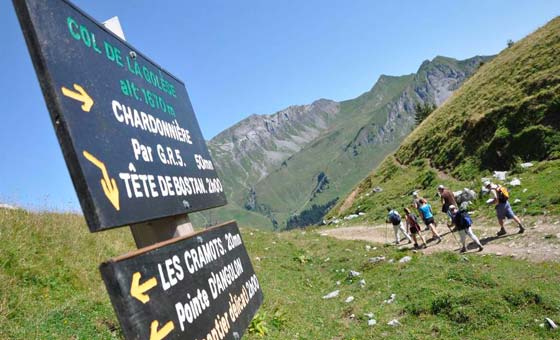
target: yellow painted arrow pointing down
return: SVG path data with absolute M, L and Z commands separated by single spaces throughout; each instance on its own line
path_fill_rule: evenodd
M 155 320 L 151 322 L 151 325 L 150 340 L 161 340 L 165 338 L 174 328 L 174 323 L 171 321 L 167 322 L 162 328 L 158 330 L 159 322 Z
M 83 150 L 83 154 L 87 160 L 88 160 L 101 170 L 103 177 L 100 182 L 104 192 L 106 196 L 118 212 L 120 210 L 119 197 L 119 191 L 115 179 L 109 177 L 107 170 L 103 162 L 102 162 L 87 151 Z
M 76 92 L 64 87 L 61 88 L 63 94 L 66 96 L 83 103 L 81 107 L 83 111 L 88 112 L 89 112 L 94 103 L 93 99 L 89 96 L 87 92 L 83 89 L 83 87 L 77 84 L 73 84 L 74 89 L 78 92 Z
M 157 281 L 155 277 L 153 277 L 145 281 L 144 283 L 140 284 L 141 275 L 138 271 L 133 274 L 130 292 L 131 296 L 137 299 L 143 303 L 147 303 L 150 299 L 146 292 L 153 288 L 157 286 Z

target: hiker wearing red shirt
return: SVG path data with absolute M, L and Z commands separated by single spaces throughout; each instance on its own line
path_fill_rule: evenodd
M 427 245 L 425 240 L 421 233 L 421 227 L 418 222 L 418 219 L 416 215 L 410 212 L 409 208 L 404 208 L 406 219 L 406 223 L 407 229 L 412 236 L 412 237 L 414 241 L 414 246 L 415 248 L 419 248 L 419 246 L 417 240 L 417 235 L 419 235 L 423 243 L 423 247 L 427 249 Z

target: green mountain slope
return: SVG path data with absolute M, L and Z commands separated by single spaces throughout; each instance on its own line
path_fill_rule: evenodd
M 476 57 L 461 61 L 444 57 L 437 57 L 430 61 L 425 61 L 416 74 L 396 77 L 392 76 L 381 76 L 372 89 L 354 99 L 338 103 L 323 99 L 306 106 L 294 106 L 269 116 L 252 116 L 223 132 L 208 143 L 221 177 L 224 181 L 229 203 L 227 207 L 199 215 L 197 223 L 209 224 L 236 217 L 241 224 L 280 229 L 308 222 L 305 213 L 310 213 L 319 219 L 338 198 L 344 196 L 375 166 L 388 154 L 396 149 L 404 138 L 413 129 L 415 112 L 413 108 L 415 103 L 434 103 L 439 105 L 486 61 L 489 57 Z
M 358 186 L 357 199 L 348 201 L 346 205 L 351 207 L 344 211 L 340 205 L 331 211 L 330 216 L 361 210 L 370 210 L 369 219 L 382 219 L 384 205 L 402 206 L 408 204 L 406 196 L 414 190 L 424 190 L 430 198 L 439 183 L 445 183 L 457 190 L 466 186 L 477 189 L 481 186 L 480 177 L 490 177 L 493 170 L 509 170 L 511 175 L 522 179 L 523 186 L 513 188 L 513 196 L 520 199 L 515 209 L 528 214 L 559 213 L 560 196 L 557 189 L 560 185 L 559 167 L 560 149 L 560 52 L 560 18 L 557 17 L 537 31 L 503 51 L 495 58 L 481 67 L 470 79 L 408 136 L 394 155 L 388 158 L 367 178 Z M 536 166 L 525 170 L 519 167 L 520 163 L 529 161 L 540 163 Z M 380 193 L 373 193 L 371 189 L 378 186 L 386 190 Z M 485 214 L 492 215 L 491 209 L 483 210 Z

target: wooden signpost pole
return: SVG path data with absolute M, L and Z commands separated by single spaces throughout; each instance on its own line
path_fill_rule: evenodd
M 194 233 L 193 227 L 187 214 L 177 216 L 164 218 L 148 222 L 130 225 L 130 228 L 136 244 L 139 249 L 150 245 L 177 237 L 187 236 Z
M 172 238 L 187 236 L 195 233 L 189 218 L 187 214 L 176 216 L 163 218 L 149 222 L 134 224 L 130 226 L 131 232 L 135 241 L 136 245 L 138 249 L 152 245 L 156 243 L 168 240 Z M 102 23 L 105 27 L 124 40 L 126 40 L 119 18 L 115 16 Z

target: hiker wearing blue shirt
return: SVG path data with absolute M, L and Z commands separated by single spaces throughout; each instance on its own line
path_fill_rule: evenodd
M 442 239 L 441 237 L 437 232 L 435 227 L 435 223 L 433 213 L 431 206 L 427 201 L 426 199 L 422 198 L 420 201 L 420 205 L 418 209 L 419 212 L 427 228 L 431 230 L 433 237 L 433 238 L 438 240 L 438 244 Z
M 387 206 L 388 214 L 386 221 L 388 223 L 390 222 L 393 226 L 394 231 L 395 235 L 395 244 L 399 244 L 400 243 L 399 230 L 408 239 L 411 244 L 413 241 L 411 237 L 406 231 L 403 225 L 402 220 L 400 215 L 397 211 L 392 209 L 388 207 Z
M 476 235 L 473 232 L 471 227 L 472 223 L 472 220 L 466 210 L 459 211 L 455 205 L 449 206 L 449 211 L 451 215 L 451 223 L 455 225 L 459 233 L 460 238 L 462 245 L 462 249 L 459 251 L 462 253 L 467 251 L 466 244 L 466 238 L 467 234 L 477 245 L 480 251 L 483 251 L 483 247 Z

